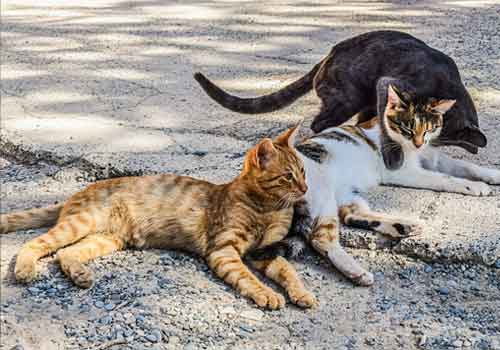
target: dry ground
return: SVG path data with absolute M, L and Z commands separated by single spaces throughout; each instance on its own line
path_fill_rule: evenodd
M 59 201 L 91 180 L 110 176 L 172 171 L 222 182 L 237 174 L 245 149 L 263 135 L 275 134 L 301 117 L 312 118 L 319 105 L 313 93 L 283 111 L 257 116 L 243 116 L 225 110 L 207 98 L 191 77 L 199 69 L 233 92 L 250 96 L 272 91 L 304 74 L 340 40 L 374 29 L 395 29 L 412 33 L 455 59 L 479 110 L 481 127 L 489 138 L 489 146 L 474 157 L 458 150 L 449 150 L 453 156 L 500 168 L 500 2 L 491 0 L 423 1 L 199 1 L 100 1 L 2 0 L 2 31 L 0 177 L 1 212 Z M 1 349 L 93 349 L 115 338 L 126 342 L 111 349 L 199 349 L 249 348 L 332 349 L 446 349 L 451 348 L 500 349 L 500 188 L 489 198 L 476 198 L 414 190 L 381 188 L 369 197 L 376 208 L 426 221 L 425 236 L 405 241 L 392 249 L 363 250 L 373 238 L 362 231 L 344 230 L 345 244 L 355 248 L 351 252 L 376 274 L 376 284 L 370 289 L 354 287 L 313 254 L 297 265 L 307 284 L 317 295 L 321 304 L 317 310 L 303 311 L 291 306 L 279 312 L 260 312 L 213 277 L 199 260 L 169 251 L 124 252 L 98 260 L 93 266 L 98 280 L 92 291 L 80 291 L 69 284 L 48 257 L 42 263 L 42 279 L 28 288 L 12 282 L 11 262 L 22 243 L 42 231 L 17 232 L 1 237 Z

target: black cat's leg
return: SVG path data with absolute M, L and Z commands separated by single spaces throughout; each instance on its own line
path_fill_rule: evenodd
M 273 259 L 279 256 L 294 260 L 301 258 L 306 247 L 306 243 L 304 238 L 308 236 L 312 230 L 313 226 L 313 221 L 306 201 L 299 201 L 294 206 L 294 214 L 291 227 L 289 232 L 285 239 L 262 248 L 255 249 L 248 254 L 248 258 L 255 260 Z
M 388 169 L 393 170 L 399 169 L 403 165 L 404 159 L 404 154 L 401 145 L 390 138 L 383 118 L 387 106 L 388 98 L 388 89 L 390 84 L 403 91 L 411 93 L 415 91 L 409 84 L 399 79 L 388 77 L 383 77 L 378 80 L 376 88 L 377 98 L 377 109 L 381 125 L 381 144 L 382 146 L 381 151 L 385 165 Z
M 365 92 L 349 81 L 348 77 L 340 78 L 341 72 L 332 71 L 318 72 L 323 76 L 316 78 L 315 90 L 322 103 L 320 111 L 314 118 L 311 128 L 314 132 L 319 132 L 327 128 L 338 126 L 349 120 L 369 103 L 369 99 Z

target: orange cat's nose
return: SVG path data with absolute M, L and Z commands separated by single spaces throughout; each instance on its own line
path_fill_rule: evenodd
M 300 183 L 299 186 L 300 191 L 304 193 L 305 194 L 307 192 L 308 188 L 308 186 L 304 183 Z

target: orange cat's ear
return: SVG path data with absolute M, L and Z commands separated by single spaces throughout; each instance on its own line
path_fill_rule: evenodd
M 406 103 L 404 101 L 402 97 L 402 95 L 397 89 L 397 88 L 392 85 L 388 85 L 388 91 L 387 108 L 402 107 L 406 107 Z
M 276 138 L 275 143 L 279 144 L 293 148 L 294 146 L 295 140 L 299 130 L 302 123 L 302 119 L 293 127 L 287 130 Z
M 449 109 L 451 109 L 456 102 L 456 100 L 444 99 L 434 101 L 431 106 L 432 111 L 434 111 L 441 114 L 445 114 Z
M 277 152 L 275 148 L 271 139 L 265 138 L 255 147 L 255 151 L 253 155 L 253 161 L 254 165 L 261 169 L 265 169 L 269 164 L 271 160 L 275 157 Z

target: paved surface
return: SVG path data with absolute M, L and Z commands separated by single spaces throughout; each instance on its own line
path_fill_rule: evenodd
M 191 77 L 199 69 L 229 90 L 249 97 L 275 90 L 308 71 L 338 41 L 369 30 L 394 29 L 410 32 L 455 58 L 479 111 L 481 127 L 489 138 L 488 148 L 475 157 L 453 149 L 449 153 L 484 165 L 500 167 L 500 31 L 500 4 L 496 1 L 325 1 L 321 2 L 253 1 L 74 1 L 2 1 L 1 134 L 1 211 L 46 204 L 63 198 L 92 180 L 109 176 L 173 171 L 221 182 L 238 173 L 244 150 L 262 136 L 276 133 L 300 118 L 314 116 L 319 101 L 312 93 L 283 111 L 257 116 L 236 115 L 211 102 Z M 261 319 L 248 325 L 240 315 L 255 308 L 217 282 L 198 260 L 163 252 L 126 252 L 101 260 L 94 265 L 99 282 L 90 294 L 69 287 L 47 258 L 38 287 L 30 291 L 11 282 L 10 262 L 23 242 L 42 231 L 12 234 L 1 238 L 2 316 L 2 350 L 21 343 L 25 348 L 92 348 L 119 335 L 119 325 L 131 348 L 195 348 L 254 347 L 265 339 L 269 348 L 415 348 L 441 348 L 468 346 L 485 349 L 499 347 L 499 272 L 493 267 L 500 264 L 500 188 L 496 188 L 493 197 L 479 198 L 404 189 L 380 188 L 369 197 L 375 208 L 423 220 L 426 224 L 425 236 L 405 241 L 391 249 L 371 234 L 344 229 L 344 242 L 353 248 L 370 247 L 378 250 L 353 249 L 353 253 L 379 275 L 372 289 L 354 288 L 314 255 L 298 266 L 322 303 L 318 311 L 306 312 L 290 307 L 284 311 L 264 314 Z M 124 306 L 121 317 L 112 309 L 111 321 L 99 322 L 106 310 L 92 306 L 99 300 L 109 301 L 113 290 L 125 290 L 133 280 L 143 291 L 124 292 L 116 298 L 138 301 Z M 156 328 L 163 332 L 159 343 L 148 341 L 146 336 Z M 127 314 L 147 317 L 145 322 L 122 323 Z M 173 281 L 173 289 L 158 288 L 163 277 Z M 160 263 L 170 257 L 180 260 L 178 265 Z M 180 315 L 170 315 L 158 305 L 174 310 Z M 404 323 L 415 320 L 413 328 Z M 135 266 L 126 260 L 141 262 Z

